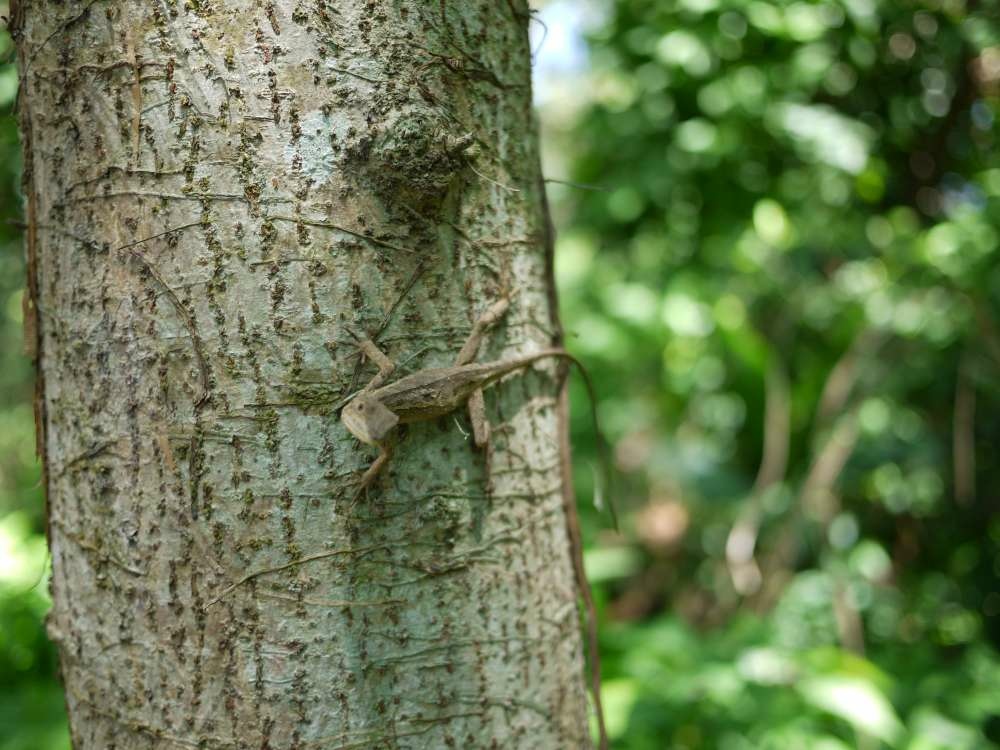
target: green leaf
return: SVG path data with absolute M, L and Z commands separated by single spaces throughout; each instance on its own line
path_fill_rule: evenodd
M 847 721 L 857 730 L 880 739 L 894 747 L 902 734 L 903 726 L 889 700 L 871 682 L 853 677 L 839 676 L 807 678 L 797 685 L 798 690 L 805 700 L 820 709 Z

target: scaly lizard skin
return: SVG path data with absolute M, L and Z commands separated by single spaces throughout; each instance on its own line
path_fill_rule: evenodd
M 486 449 L 490 438 L 490 426 L 486 419 L 482 390 L 507 375 L 545 358 L 562 358 L 580 365 L 573 356 L 561 349 L 547 349 L 535 353 L 507 360 L 478 364 L 471 364 L 421 370 L 384 386 L 363 390 L 343 407 L 340 419 L 350 433 L 362 442 L 380 447 L 380 455 L 362 477 L 359 491 L 363 491 L 384 467 L 390 455 L 391 433 L 397 425 L 432 420 L 458 410 L 468 402 L 476 447 Z M 362 348 L 368 353 L 370 343 L 362 342 Z
M 457 356 L 453 367 L 420 371 L 384 387 L 380 387 L 394 370 L 394 363 L 369 339 L 360 340 L 359 345 L 363 353 L 378 366 L 379 371 L 358 395 L 345 405 L 341 413 L 341 421 L 354 436 L 364 443 L 379 446 L 380 454 L 362 477 L 358 494 L 364 491 L 383 468 L 390 455 L 390 432 L 398 424 L 432 419 L 453 411 L 468 401 L 476 446 L 485 447 L 489 440 L 489 428 L 486 418 L 482 387 L 476 384 L 477 379 L 489 382 L 488 376 L 464 377 L 460 373 L 477 366 L 469 364 L 476 355 L 484 333 L 506 313 L 510 302 L 502 297 L 476 321 L 468 338 Z M 384 403 L 380 396 L 388 400 L 391 405 Z
M 461 408 L 476 391 L 482 390 L 506 375 L 545 358 L 563 358 L 575 361 L 571 355 L 560 349 L 547 349 L 509 360 L 421 370 L 372 391 L 360 393 L 342 409 L 341 420 L 352 434 L 365 444 L 378 445 L 387 437 L 390 430 L 398 424 L 406 424 L 434 419 Z

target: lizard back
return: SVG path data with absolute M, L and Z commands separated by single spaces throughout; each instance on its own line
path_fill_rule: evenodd
M 557 349 L 549 349 L 509 360 L 421 370 L 377 389 L 371 395 L 399 417 L 401 423 L 424 421 L 445 415 L 463 406 L 473 392 L 487 386 L 505 375 L 527 366 L 541 359 L 554 356 L 565 357 L 567 353 Z

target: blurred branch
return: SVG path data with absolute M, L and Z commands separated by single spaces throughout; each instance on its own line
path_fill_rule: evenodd
M 783 366 L 776 356 L 771 359 L 765 378 L 765 406 L 762 460 L 754 484 L 754 493 L 760 493 L 784 479 L 787 469 L 790 438 L 790 396 L 788 379 Z
M 956 503 L 961 506 L 970 506 L 975 498 L 975 424 L 976 390 L 970 374 L 969 356 L 967 352 L 962 358 L 957 373 L 953 414 L 953 441 L 952 445 L 954 481 L 954 495 Z
M 830 492 L 852 452 L 857 441 L 858 433 L 857 414 L 852 410 L 839 420 L 827 441 L 813 463 L 800 492 L 800 498 L 802 502 L 809 505 L 818 506 Z M 824 513 L 820 515 L 826 521 L 832 516 L 828 513 Z
M 832 602 L 834 616 L 838 633 L 838 638 L 845 649 L 859 655 L 864 655 L 865 649 L 863 623 L 857 609 L 851 601 L 846 587 L 839 575 L 835 581 Z
M 857 381 L 859 364 L 878 350 L 885 341 L 885 335 L 875 330 L 866 328 L 859 333 L 846 351 L 837 361 L 826 380 L 820 397 L 816 415 L 817 423 L 825 423 L 844 408 Z
M 765 381 L 764 449 L 754 486 L 754 491 L 744 515 L 731 529 L 726 546 L 727 565 L 735 590 L 743 596 L 755 595 L 768 578 L 767 590 L 760 595 L 765 609 L 776 598 L 788 577 L 787 568 L 792 564 L 798 544 L 796 529 L 798 513 L 809 506 L 826 524 L 835 516 L 837 502 L 831 503 L 831 491 L 857 441 L 857 420 L 853 411 L 840 419 L 811 465 L 799 493 L 798 503 L 786 521 L 762 570 L 753 556 L 759 534 L 761 496 L 768 489 L 784 479 L 787 469 L 791 430 L 790 423 L 790 390 L 787 377 L 777 357 L 772 355 Z M 825 423 L 843 411 L 855 389 L 863 365 L 885 342 L 885 334 L 868 328 L 861 331 L 831 369 L 822 389 L 817 408 L 817 424 Z
M 610 192 L 610 188 L 598 185 L 574 182 L 555 178 L 545 178 L 543 182 L 565 185 L 571 187 L 588 191 L 603 192 Z
M 798 523 L 804 509 L 809 508 L 814 516 L 818 517 L 825 527 L 834 516 L 839 508 L 839 502 L 832 490 L 856 444 L 858 436 L 857 412 L 853 409 L 838 420 L 826 441 L 811 465 L 798 497 L 798 501 L 791 511 L 762 568 L 764 585 L 754 604 L 755 610 L 764 611 L 772 607 L 791 575 L 791 568 L 798 550 L 800 537 Z
M 727 567 L 735 590 L 740 594 L 746 596 L 754 593 L 759 589 L 762 579 L 760 570 L 754 557 L 754 549 L 758 538 L 761 512 L 760 505 L 762 494 L 775 484 L 783 480 L 787 471 L 790 437 L 790 396 L 788 379 L 783 366 L 777 355 L 772 353 L 765 377 L 765 398 L 762 459 L 755 480 L 752 494 L 742 518 L 735 523 L 728 536 L 725 548 Z
M 986 349 L 997 364 L 1000 364 L 1000 334 L 989 310 L 986 305 L 971 295 L 967 295 L 971 304 Z
M 917 143 L 907 150 L 906 155 L 911 161 L 914 156 L 924 156 L 930 166 L 926 174 L 916 175 L 912 166 L 906 170 L 900 170 L 900 174 L 909 173 L 914 179 L 907 182 L 904 189 L 906 202 L 926 214 L 919 198 L 920 191 L 927 187 L 933 188 L 937 185 L 953 163 L 953 159 L 949 158 L 949 144 L 955 131 L 963 125 L 962 115 L 967 112 L 979 94 L 973 75 L 973 66 L 976 58 L 966 43 L 959 57 L 959 63 L 952 72 L 955 80 L 955 91 L 949 102 L 946 114 L 939 121 L 938 127 L 926 135 L 922 143 Z

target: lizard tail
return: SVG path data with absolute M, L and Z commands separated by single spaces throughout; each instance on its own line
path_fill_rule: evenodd
M 597 631 L 597 615 L 593 594 L 585 573 L 582 546 L 582 537 L 570 473 L 568 427 L 565 422 L 569 412 L 568 391 L 564 382 L 560 387 L 559 408 L 562 415 L 560 419 L 561 467 L 564 482 L 563 493 L 563 502 L 577 587 L 582 600 L 586 629 L 586 647 L 590 669 L 590 689 L 598 726 L 599 750 L 609 750 L 610 745 L 605 718 L 601 686 L 601 665 Z M 607 445 L 597 423 L 596 401 L 593 386 L 588 373 L 581 363 L 570 355 L 561 352 L 559 356 L 577 367 L 584 378 L 591 404 L 591 410 L 595 431 L 604 451 Z M 603 459 L 609 462 L 608 453 L 604 452 Z M 610 462 L 605 466 L 610 473 Z M 613 516 L 617 529 L 617 519 Z
M 520 359 L 518 366 L 526 366 L 543 359 L 554 358 L 563 360 L 574 366 L 582 377 L 586 390 L 590 407 L 592 427 L 598 446 L 599 458 L 602 468 L 604 492 L 596 491 L 597 498 L 603 501 L 602 494 L 606 497 L 609 514 L 615 531 L 619 531 L 618 519 L 614 501 L 613 474 L 610 446 L 599 423 L 596 394 L 592 380 L 588 371 L 581 361 L 563 349 L 550 348 L 527 355 Z
M 619 531 L 618 519 L 614 501 L 614 489 L 612 485 L 613 475 L 610 446 L 600 425 L 598 415 L 596 393 L 589 373 L 580 361 L 564 351 L 561 356 L 576 367 L 584 382 L 590 406 L 592 426 L 598 446 L 599 458 L 603 468 L 604 488 L 606 495 L 608 509 L 614 530 Z

